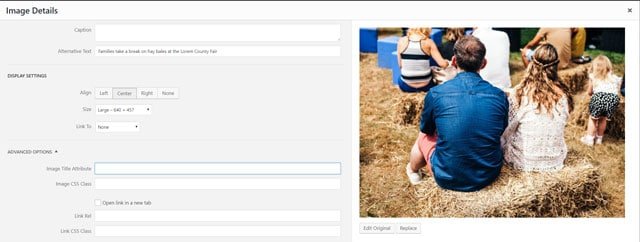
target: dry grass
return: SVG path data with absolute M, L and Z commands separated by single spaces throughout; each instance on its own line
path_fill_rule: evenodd
M 419 112 L 409 110 L 419 110 L 423 94 L 404 94 L 391 84 L 391 71 L 377 68 L 375 54 L 361 54 L 360 69 L 360 204 L 360 215 L 366 217 L 413 217 L 438 216 L 425 207 L 428 192 L 444 192 L 438 188 L 426 189 L 429 183 L 415 187 L 410 185 L 405 176 L 404 171 L 410 149 L 418 133 Z M 485 212 L 480 213 L 454 214 L 440 213 L 440 216 L 573 216 L 596 217 L 624 217 L 624 140 L 612 137 L 605 140 L 605 144 L 594 147 L 586 147 L 576 140 L 584 134 L 584 127 L 572 122 L 566 129 L 566 141 L 573 159 L 567 164 L 590 164 L 594 168 L 584 169 L 581 176 L 569 176 L 575 178 L 589 178 L 584 181 L 597 181 L 602 191 L 602 196 L 589 195 L 590 199 L 584 199 L 571 195 L 567 206 L 552 207 L 544 194 L 536 201 L 540 204 L 548 203 L 543 212 L 508 212 L 512 211 L 523 211 L 512 208 L 492 211 L 486 206 L 482 206 Z M 554 194 L 596 186 L 594 182 L 570 183 L 563 184 L 592 184 L 585 186 L 549 186 L 549 191 Z M 523 67 L 518 61 L 513 60 L 510 64 L 512 72 L 512 83 L 517 83 L 521 79 Z M 531 180 L 545 181 L 540 174 L 526 175 L 522 173 L 518 176 L 535 177 Z M 572 120 L 576 120 L 579 111 L 572 114 Z M 404 117 L 398 110 L 406 110 Z M 604 205 L 604 197 L 609 201 Z M 579 192 L 583 195 L 589 193 Z
M 423 217 L 573 217 L 582 216 L 583 212 L 606 205 L 608 198 L 607 194 L 602 193 L 600 184 L 601 176 L 596 168 L 584 159 L 570 153 L 564 168 L 558 172 L 523 172 L 515 170 L 508 166 L 504 166 L 501 172 L 501 176 L 493 183 L 480 191 L 467 193 L 440 189 L 432 179 L 427 179 L 417 187 L 418 207 L 418 214 Z
M 418 125 L 420 121 L 420 117 L 422 110 L 424 106 L 424 94 L 420 93 L 409 93 L 401 96 L 399 100 L 394 100 L 398 102 L 392 104 L 392 109 L 395 110 L 394 119 L 397 123 L 407 125 Z
M 591 64 L 576 65 L 574 64 L 567 69 L 558 71 L 558 74 L 561 79 L 567 86 L 571 95 L 574 95 L 581 92 L 585 91 L 589 79 L 588 76 L 588 69 Z

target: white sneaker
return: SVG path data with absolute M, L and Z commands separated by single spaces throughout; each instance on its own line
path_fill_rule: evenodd
M 579 140 L 582 142 L 582 143 L 588 146 L 593 146 L 594 144 L 594 137 L 590 135 L 586 135 L 584 136 Z
M 598 145 L 602 144 L 603 136 L 596 136 L 595 139 L 595 144 Z
M 410 166 L 410 163 L 408 163 L 406 167 L 406 173 L 409 179 L 409 181 L 412 185 L 416 185 L 420 183 L 421 183 L 422 177 L 421 171 L 415 172 L 414 173 Z

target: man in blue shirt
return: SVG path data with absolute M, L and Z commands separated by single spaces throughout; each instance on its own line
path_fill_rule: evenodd
M 486 50 L 484 44 L 478 39 L 472 36 L 466 36 L 456 42 L 452 62 L 459 72 L 453 79 L 431 89 L 425 97 L 420 127 L 420 133 L 410 155 L 410 161 L 406 168 L 411 184 L 417 184 L 421 181 L 420 169 L 426 166 L 428 172 L 432 174 L 437 184 L 442 188 L 459 191 L 477 191 L 492 183 L 498 176 L 502 166 L 503 154 L 500 144 L 500 138 L 508 123 L 508 100 L 505 93 L 481 78 L 478 73 L 487 63 L 485 56 Z

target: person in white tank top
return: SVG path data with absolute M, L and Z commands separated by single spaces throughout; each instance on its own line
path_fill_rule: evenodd
M 431 82 L 432 78 L 432 72 L 429 60 L 433 58 L 439 66 L 444 68 L 448 66 L 448 61 L 441 56 L 434 41 L 429 38 L 431 30 L 430 28 L 409 28 L 407 36 L 401 38 L 398 42 L 398 46 L 397 50 L 398 56 L 398 63 L 400 68 L 401 76 L 398 83 L 401 90 L 405 92 L 415 92 L 426 91 L 433 86 Z

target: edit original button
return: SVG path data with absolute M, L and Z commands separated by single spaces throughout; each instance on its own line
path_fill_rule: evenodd
M 392 234 L 396 232 L 395 229 L 396 226 L 392 224 L 360 224 L 360 233 L 363 234 Z

